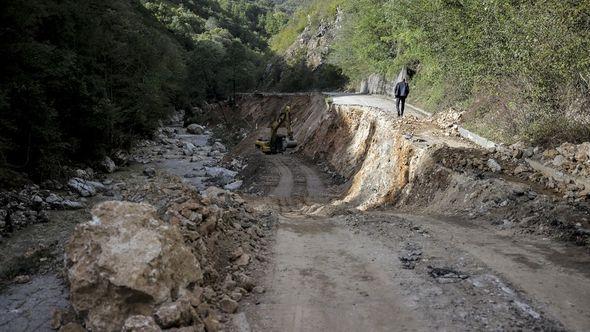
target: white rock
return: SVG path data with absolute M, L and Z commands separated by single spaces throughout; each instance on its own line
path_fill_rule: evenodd
M 561 155 L 557 155 L 552 161 L 552 164 L 557 167 L 561 167 L 566 161 L 565 157 Z
M 219 142 L 215 142 L 212 147 L 212 148 L 214 151 L 225 152 L 227 151 L 227 148 L 223 144 Z
M 494 159 L 490 159 L 487 161 L 487 165 L 490 169 L 491 170 L 496 173 L 501 172 L 502 168 L 500 164 L 495 160 Z
M 233 178 L 237 176 L 237 172 L 224 168 L 220 167 L 206 167 L 205 170 L 207 175 L 213 177 L 217 177 L 217 176 Z
M 198 135 L 202 135 L 204 133 L 205 129 L 206 128 L 202 126 L 197 124 L 192 124 L 187 127 L 187 132 L 190 134 Z
M 59 196 L 54 193 L 51 193 L 45 200 L 45 202 L 53 206 L 60 205 L 62 204 L 63 198 Z
M 80 178 L 72 178 L 68 183 L 68 187 L 83 197 L 88 197 L 96 195 L 96 188 L 92 185 L 86 181 Z
M 128 317 L 139 312 L 148 314 L 161 304 L 173 301 L 173 293 L 182 296 L 191 292 L 190 287 L 202 281 L 202 273 L 197 259 L 185 244 L 182 236 L 177 228 L 166 224 L 159 219 L 156 209 L 150 205 L 125 202 L 106 202 L 94 207 L 92 221 L 77 226 L 66 249 L 66 258 L 67 274 L 70 285 L 70 300 L 75 310 L 84 316 L 86 327 L 93 331 L 120 331 Z
M 227 190 L 233 191 L 237 190 L 241 188 L 243 184 L 243 181 L 239 180 L 224 186 L 224 189 Z
M 157 332 L 161 331 L 160 327 L 156 323 L 154 319 L 150 316 L 135 315 L 131 316 L 126 320 L 122 329 L 122 332 Z

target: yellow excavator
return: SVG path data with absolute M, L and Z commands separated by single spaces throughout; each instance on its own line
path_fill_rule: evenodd
M 255 143 L 256 147 L 266 154 L 275 154 L 285 152 L 289 148 L 295 148 L 298 142 L 294 139 L 291 120 L 291 106 L 286 106 L 276 119 L 272 121 L 269 128 L 271 132 L 270 139 L 259 138 Z M 285 127 L 287 130 L 287 136 L 278 134 L 278 132 L 281 127 Z

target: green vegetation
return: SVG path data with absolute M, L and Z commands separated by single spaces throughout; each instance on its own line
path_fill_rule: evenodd
M 86 162 L 98 159 L 114 149 L 130 147 L 136 139 L 151 135 L 158 124 L 176 108 L 190 108 L 207 100 L 227 98 L 234 90 L 246 91 L 257 86 L 266 62 L 268 50 L 267 38 L 284 25 L 285 15 L 278 12 L 269 1 L 225 0 L 187 0 L 183 1 L 153 0 L 90 0 L 86 1 L 64 0 L 5 0 L 0 5 L 0 51 L 2 79 L 0 83 L 0 187 L 19 174 L 27 173 L 34 179 L 58 176 L 62 165 L 72 162 Z
M 340 67 L 356 83 L 372 73 L 381 73 L 393 79 L 403 66 L 407 67 L 412 77 L 414 100 L 434 110 L 438 110 L 454 107 L 469 110 L 467 117 L 468 125 L 509 142 L 519 139 L 527 139 L 539 143 L 590 140 L 590 53 L 590 1 L 562 1 L 558 0 L 526 1 L 491 0 L 487 1 L 432 0 L 346 0 L 342 6 L 346 14 L 344 27 L 332 53 L 332 63 Z
M 344 0 L 321 0 L 323 1 L 305 2 L 300 9 L 295 12 L 293 17 L 285 27 L 277 34 L 271 38 L 271 46 L 272 50 L 280 54 L 286 51 L 297 38 L 297 37 L 305 28 L 309 24 L 316 27 L 322 18 L 330 17 L 331 18 L 335 17 L 338 6 L 342 4 Z

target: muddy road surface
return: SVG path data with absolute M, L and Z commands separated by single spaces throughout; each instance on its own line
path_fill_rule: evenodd
M 259 281 L 267 289 L 263 295 L 245 300 L 244 311 L 233 318 L 233 331 L 390 331 L 557 330 L 584 331 L 590 329 L 590 261 L 584 250 L 554 243 L 546 239 L 516 239 L 472 222 L 458 219 L 425 217 L 383 209 L 366 212 L 342 208 L 335 209 L 332 203 L 338 195 L 339 188 L 329 176 L 310 163 L 303 161 L 295 155 L 260 156 L 260 174 L 264 195 L 248 197 L 253 205 L 278 211 L 280 221 L 274 240 L 270 269 L 258 271 Z

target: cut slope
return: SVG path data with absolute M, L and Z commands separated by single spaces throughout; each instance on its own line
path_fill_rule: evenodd
M 586 201 L 568 203 L 558 194 L 546 191 L 536 179 L 540 176 L 532 170 L 521 171 L 523 161 L 506 156 L 499 152 L 484 151 L 437 125 L 437 119 L 418 119 L 410 116 L 400 119 L 390 112 L 376 108 L 330 104 L 328 98 L 320 94 L 293 94 L 271 95 L 242 95 L 238 103 L 240 114 L 253 131 L 235 150 L 236 154 L 253 148 L 253 142 L 257 137 L 266 135 L 268 123 L 286 105 L 292 105 L 295 136 L 299 143 L 298 155 L 317 163 L 325 164 L 348 182 L 340 198 L 330 204 L 335 207 L 356 208 L 363 210 L 389 205 L 401 210 L 434 215 L 447 215 L 482 223 L 491 223 L 509 231 L 536 233 L 573 241 L 580 244 L 588 244 L 590 209 Z M 494 164 L 499 164 L 501 170 L 494 172 Z

